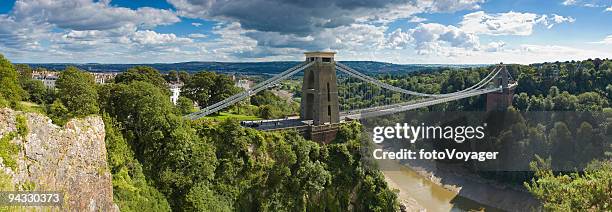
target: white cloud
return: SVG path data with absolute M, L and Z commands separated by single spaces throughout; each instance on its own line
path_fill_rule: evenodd
M 488 14 L 483 11 L 479 11 L 464 15 L 463 19 L 459 24 L 461 29 L 467 32 L 470 32 L 478 34 L 497 35 L 519 35 L 526 36 L 532 34 L 534 26 L 540 23 L 550 29 L 555 23 L 557 24 L 566 22 L 571 23 L 575 21 L 575 19 L 571 17 L 565 17 L 554 14 L 552 19 L 546 15 L 540 15 L 532 13 L 524 13 L 509 11 L 511 12 L 504 13 Z
M 610 3 L 612 3 L 608 0 L 566 0 L 562 2 L 563 5 L 568 6 L 578 6 L 582 7 L 599 8 L 604 8 L 610 6 Z
M 404 32 L 400 29 L 396 29 L 387 36 L 386 45 L 387 48 L 396 49 L 403 49 L 407 47 L 414 40 L 408 32 Z
M 608 45 L 612 45 L 612 35 L 608 35 L 607 37 L 600 41 L 594 42 L 591 43 L 601 44 Z
M 154 31 L 148 30 L 140 31 L 135 32 L 132 38 L 133 41 L 138 44 L 149 45 L 154 44 L 152 45 L 160 44 L 169 45 L 185 43 L 193 43 L 193 39 L 177 37 L 176 35 L 171 33 L 169 34 L 158 33 Z
M 612 6 L 608 7 L 603 11 L 608 12 L 612 12 Z
M 485 51 L 488 52 L 498 52 L 503 50 L 503 49 L 506 45 L 506 43 L 502 41 L 494 41 L 496 42 L 491 42 L 487 44 L 484 48 Z
M 470 10 L 481 9 L 479 4 L 484 3 L 484 0 L 432 0 L 430 1 L 416 1 L 419 6 L 423 8 L 427 8 L 428 11 L 435 12 L 453 12 L 461 10 Z
M 198 27 L 202 26 L 202 23 L 201 23 L 194 22 L 190 24 L 194 26 L 196 27 Z
M 209 37 L 205 34 L 197 33 L 192 33 L 194 34 L 189 34 L 188 37 L 193 38 L 205 38 Z
M 407 32 L 403 32 L 400 30 L 396 30 L 390 34 L 387 40 L 387 47 L 390 48 L 400 49 L 405 48 L 407 44 L 414 44 L 416 52 L 423 55 L 429 54 L 442 55 L 448 55 L 458 53 L 463 53 L 467 51 L 472 51 L 480 49 L 480 45 L 478 36 L 472 33 L 468 33 L 454 26 L 450 25 L 447 26 L 435 23 L 422 24 L 422 23 Z
M 566 0 L 562 2 L 562 4 L 567 6 L 568 5 L 572 5 L 576 4 L 576 0 Z
M 135 10 L 127 8 L 110 6 L 107 1 L 95 2 L 91 0 L 55 0 L 51 1 L 45 0 L 17 0 L 10 14 L 18 21 L 31 21 L 39 23 L 48 23 L 64 29 L 83 30 L 100 30 L 115 29 L 129 24 L 148 28 L 160 25 L 165 25 L 175 23 L 181 20 L 171 11 L 146 7 L 139 8 Z
M 428 20 L 426 18 L 422 18 L 417 16 L 414 16 L 407 21 L 414 23 L 418 23 L 423 22 Z

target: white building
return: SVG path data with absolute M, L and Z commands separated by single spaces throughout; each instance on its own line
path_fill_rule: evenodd
M 114 72 L 110 72 L 112 73 L 91 73 L 94 77 L 96 83 L 99 84 L 105 84 L 111 81 L 115 78 L 118 73 Z
M 245 90 L 249 90 L 251 86 L 252 82 L 249 80 L 245 79 L 241 79 L 236 82 L 235 86 L 241 88 Z
M 32 75 L 32 79 L 38 80 L 42 81 L 44 85 L 48 88 L 55 88 L 57 79 L 59 78 L 58 74 L 57 74 L 54 72 L 51 72 L 47 73 L 33 73 Z
M 168 85 L 171 92 L 171 96 L 170 99 L 173 104 L 176 105 L 179 97 L 180 95 L 181 89 L 183 85 L 183 83 L 179 82 L 172 82 L 174 83 L 169 83 Z

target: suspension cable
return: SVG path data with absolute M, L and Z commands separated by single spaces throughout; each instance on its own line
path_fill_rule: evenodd
M 455 95 L 473 90 L 477 87 L 476 89 L 479 89 L 490 82 L 494 78 L 486 79 L 492 76 L 495 76 L 503 69 L 498 66 L 491 72 L 482 80 L 476 84 L 466 89 L 459 91 L 451 93 L 443 94 L 429 94 L 412 91 L 390 85 L 382 82 L 374 78 L 370 77 L 351 68 L 343 64 L 337 62 L 337 68 L 341 71 L 360 79 L 369 82 L 371 82 L 381 87 L 391 90 L 411 95 L 429 97 L 445 97 Z

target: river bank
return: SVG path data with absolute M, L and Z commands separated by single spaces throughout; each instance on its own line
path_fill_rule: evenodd
M 493 181 L 481 178 L 456 165 L 440 164 L 436 163 L 428 164 L 400 164 L 398 161 L 380 160 L 379 165 L 390 187 L 399 190 L 399 197 L 401 201 L 409 209 L 406 211 L 438 211 L 469 210 L 504 211 L 529 211 L 539 209 L 540 203 L 521 187 L 502 185 Z

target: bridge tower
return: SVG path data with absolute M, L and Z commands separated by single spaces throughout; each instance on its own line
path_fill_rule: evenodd
M 334 57 L 335 52 L 305 52 L 307 62 L 314 61 L 315 63 L 304 71 L 304 75 L 302 87 L 301 113 L 300 118 L 304 120 L 313 120 L 313 125 L 331 124 L 339 122 L 339 106 L 335 64 Z
M 506 67 L 503 63 L 499 63 L 502 69 L 499 73 L 494 80 L 494 85 L 503 89 L 497 92 L 488 93 L 486 97 L 486 110 L 489 111 L 497 110 L 499 111 L 503 111 L 507 109 L 507 107 L 511 106 L 514 93 L 513 89 L 509 87 L 510 79 L 510 75 Z
M 305 52 L 306 62 L 316 62 L 304 71 L 304 76 L 303 80 L 300 118 L 303 120 L 312 120 L 313 122 L 306 134 L 306 138 L 319 142 L 328 143 L 334 139 L 337 132 L 339 121 L 339 106 L 336 71 L 334 58 L 335 52 Z

